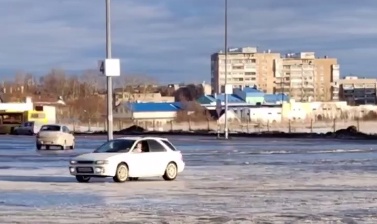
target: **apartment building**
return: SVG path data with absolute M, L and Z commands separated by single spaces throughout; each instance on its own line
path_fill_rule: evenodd
M 284 57 L 275 60 L 274 65 L 275 70 L 274 93 L 284 93 L 289 95 L 293 99 L 300 102 L 321 101 L 336 101 L 340 99 L 338 97 L 339 93 L 339 86 L 338 82 L 339 78 L 339 66 L 336 58 L 329 58 L 326 56 L 322 58 L 316 58 L 314 52 L 302 52 L 289 54 Z
M 348 104 L 357 106 L 367 104 L 376 104 L 377 102 L 376 96 L 377 90 L 376 92 L 377 86 L 377 79 L 368 78 L 359 78 L 356 76 L 347 76 L 343 79 L 339 80 L 340 91 L 339 92 L 339 98 L 344 101 L 347 101 Z
M 256 47 L 245 47 L 243 48 L 234 48 L 228 49 L 227 64 L 227 84 L 233 85 L 233 88 L 240 88 L 257 86 L 258 88 L 266 93 L 272 93 L 274 89 L 274 61 L 280 58 L 280 53 L 273 53 L 269 50 L 264 52 L 258 52 Z M 223 93 L 225 90 L 225 53 L 221 51 L 211 55 L 211 86 L 214 93 Z

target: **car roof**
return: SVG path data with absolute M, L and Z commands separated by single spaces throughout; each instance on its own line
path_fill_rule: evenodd
M 60 126 L 61 127 L 65 125 L 55 124 L 45 124 L 41 126 Z
M 159 137 L 149 136 L 128 136 L 130 137 L 125 137 L 115 138 L 117 139 L 132 140 L 136 141 L 137 140 L 145 140 L 149 139 L 160 140 L 169 140 L 166 138 Z

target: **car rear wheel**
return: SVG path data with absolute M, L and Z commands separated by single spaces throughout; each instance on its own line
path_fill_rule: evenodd
M 125 182 L 128 178 L 128 166 L 127 168 L 126 164 L 122 163 L 120 164 L 119 164 L 116 170 L 116 173 L 114 177 L 113 178 L 114 181 L 117 182 L 122 183 L 120 182 Z
M 132 181 L 136 181 L 140 178 L 136 177 L 129 177 L 129 180 Z
M 37 150 L 41 150 L 42 146 L 41 144 L 36 144 L 36 146 Z
M 76 176 L 75 176 L 77 181 L 81 183 L 84 183 L 89 182 L 89 181 L 91 178 L 87 176 L 78 175 Z
M 178 170 L 176 164 L 172 162 L 170 162 L 167 166 L 166 171 L 165 169 L 165 174 L 163 175 L 163 179 L 167 181 L 170 181 L 175 180 L 178 174 Z
M 73 145 L 70 146 L 69 149 L 73 150 L 75 146 L 73 142 Z

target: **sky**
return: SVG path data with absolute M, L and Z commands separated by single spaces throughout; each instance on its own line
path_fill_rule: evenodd
M 365 0 L 360 3 L 353 0 L 320 0 L 314 1 L 292 0 L 229 0 L 228 33 L 228 47 L 255 46 L 262 50 L 270 49 L 274 52 L 283 52 L 315 51 L 318 56 L 337 57 L 341 68 L 341 76 L 356 74 L 363 77 L 377 77 L 375 62 L 377 57 L 377 0 Z M 112 41 L 113 57 L 121 59 L 123 74 L 150 76 L 163 83 L 176 82 L 201 82 L 210 80 L 210 55 L 224 48 L 224 0 L 112 0 Z M 105 0 L 1 0 L 0 15 L 0 69 L 1 77 L 11 77 L 15 72 L 24 71 L 38 75 L 47 73 L 51 68 L 58 68 L 73 73 L 97 67 L 98 61 L 105 57 Z

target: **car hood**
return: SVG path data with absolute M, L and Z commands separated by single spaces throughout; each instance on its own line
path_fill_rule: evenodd
M 73 159 L 73 160 L 88 161 L 105 160 L 111 159 L 112 157 L 116 157 L 123 154 L 123 155 L 126 153 L 86 153 L 88 154 L 83 154 L 78 156 L 74 158 Z

